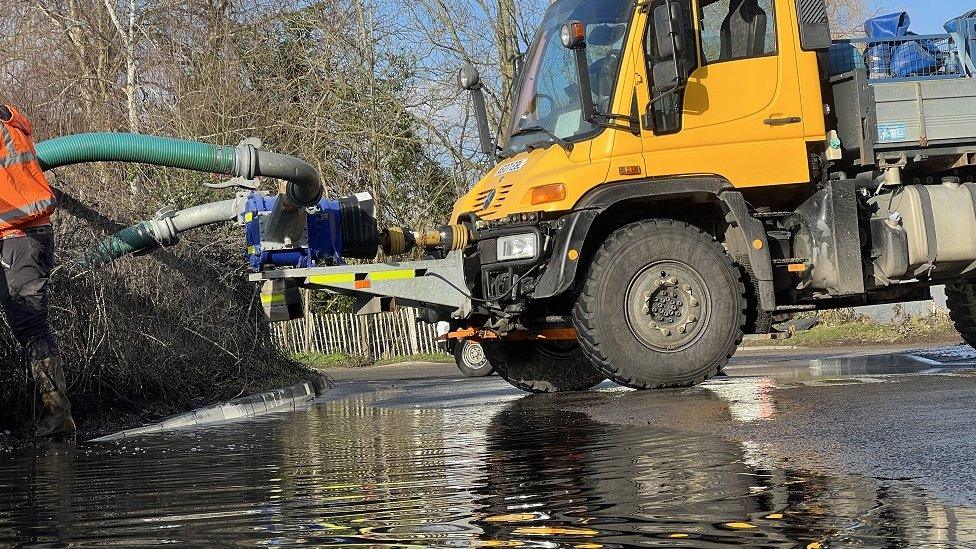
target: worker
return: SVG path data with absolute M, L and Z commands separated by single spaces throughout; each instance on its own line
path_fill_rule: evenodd
M 54 261 L 54 239 L 50 219 L 55 207 L 55 196 L 39 164 L 31 138 L 32 128 L 30 123 L 14 106 L 0 106 L 0 218 L 0 301 L 14 336 L 20 344 L 23 360 L 29 363 L 41 403 L 42 413 L 34 434 L 40 438 L 72 438 L 76 430 L 66 392 L 67 388 L 59 351 L 49 320 L 47 288 Z

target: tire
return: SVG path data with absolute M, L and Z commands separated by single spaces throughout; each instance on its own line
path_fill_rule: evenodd
M 489 361 L 500 376 L 514 386 L 527 392 L 540 393 L 583 391 L 596 386 L 606 379 L 605 375 L 594 367 L 582 352 L 578 343 L 574 341 L 556 341 L 546 342 L 513 341 L 509 342 L 483 342 L 482 346 Z
M 481 345 L 477 341 L 463 340 L 455 343 L 453 353 L 459 370 L 467 377 L 485 377 L 494 373 L 494 368 L 487 358 Z
M 608 237 L 596 254 L 573 310 L 573 319 L 583 351 L 595 366 L 616 383 L 636 389 L 683 387 L 697 384 L 719 374 L 742 341 L 748 306 L 742 274 L 722 245 L 701 230 L 684 222 L 669 220 L 645 220 L 625 226 Z
M 753 273 L 750 265 L 747 259 L 741 257 L 738 261 L 738 265 L 742 275 L 745 288 L 748 307 L 746 313 L 746 322 L 743 330 L 745 334 L 755 334 L 759 335 L 768 334 L 773 331 L 773 325 L 776 323 L 774 314 L 763 310 L 759 301 L 758 284 L 758 280 Z
M 946 285 L 947 306 L 952 320 L 957 331 L 965 342 L 972 347 L 976 349 L 976 283 L 956 283 Z

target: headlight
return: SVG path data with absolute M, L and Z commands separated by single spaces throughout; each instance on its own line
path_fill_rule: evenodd
M 539 243 L 538 235 L 535 233 L 527 233 L 516 235 L 506 236 L 498 238 L 497 243 L 497 261 L 503 261 L 521 259 L 528 259 L 536 257 L 538 251 Z

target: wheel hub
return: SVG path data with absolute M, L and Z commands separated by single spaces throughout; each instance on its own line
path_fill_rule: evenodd
M 677 351 L 695 342 L 701 335 L 704 328 L 708 298 L 703 280 L 693 269 L 683 263 L 669 261 L 653 264 L 636 276 L 630 286 L 627 297 L 628 321 L 631 328 L 641 341 L 653 349 L 664 351 Z
M 479 344 L 471 343 L 464 343 L 464 348 L 462 351 L 465 361 L 470 365 L 476 368 L 480 368 L 485 366 L 487 361 L 483 347 Z

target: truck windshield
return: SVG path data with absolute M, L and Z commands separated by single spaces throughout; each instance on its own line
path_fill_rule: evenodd
M 531 143 L 537 143 L 541 140 L 568 139 L 593 131 L 595 127 L 583 119 L 573 52 L 563 47 L 560 37 L 560 31 L 563 24 L 570 20 L 580 20 L 586 27 L 587 53 L 594 103 L 601 112 L 607 112 L 619 68 L 623 43 L 634 4 L 633 0 L 557 0 L 548 10 L 540 30 L 528 54 L 514 101 L 508 141 L 505 147 L 506 152 L 515 153 Z

